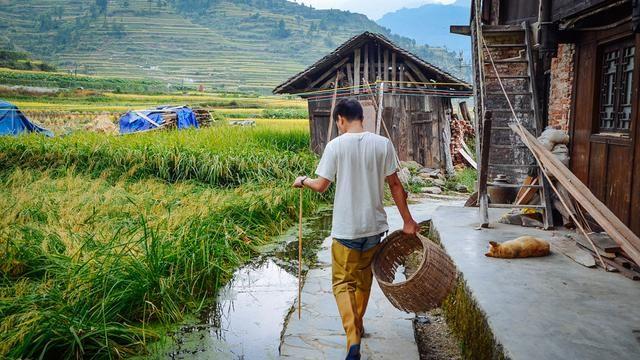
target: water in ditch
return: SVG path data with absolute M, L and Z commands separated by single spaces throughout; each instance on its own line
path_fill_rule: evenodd
M 293 227 L 270 245 L 257 260 L 237 270 L 229 283 L 219 291 L 215 304 L 205 311 L 197 324 L 184 326 L 171 336 L 175 344 L 165 354 L 168 359 L 269 359 L 278 357 L 281 333 L 288 315 L 297 299 L 298 284 L 297 273 L 298 244 L 297 237 L 297 227 Z M 324 238 L 330 234 L 331 212 L 323 211 L 318 216 L 306 220 L 303 229 L 303 254 L 305 267 L 312 266 L 315 262 L 315 256 Z

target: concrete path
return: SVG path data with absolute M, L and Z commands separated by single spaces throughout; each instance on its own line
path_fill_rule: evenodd
M 326 238 L 318 256 L 319 266 L 308 272 L 303 289 L 302 300 L 302 319 L 298 319 L 297 311 L 291 314 L 288 324 L 284 330 L 280 351 L 282 356 L 294 359 L 342 359 L 345 355 L 346 340 L 337 308 L 331 290 L 331 261 L 330 252 L 331 238 Z M 413 314 L 407 314 L 396 309 L 389 303 L 375 281 L 364 323 L 365 328 L 369 336 L 363 340 L 363 359 L 418 359 L 418 352 L 414 337 L 412 325 Z M 454 201 L 426 200 L 425 203 L 411 206 L 412 213 L 418 222 L 428 220 L 437 207 L 443 205 L 452 205 L 461 206 L 464 201 Z M 391 206 L 387 211 L 391 231 L 402 228 L 402 221 L 396 208 Z
M 501 242 L 525 235 L 536 236 L 550 241 L 552 245 L 562 233 L 495 223 L 493 230 L 476 230 L 478 219 L 478 208 L 458 208 L 444 207 L 437 210 L 433 217 L 433 224 L 440 237 L 441 242 L 463 276 L 478 306 L 484 313 L 496 339 L 503 346 L 506 357 L 513 359 L 549 360 L 556 359 L 640 359 L 640 283 L 628 279 L 617 273 L 608 273 L 602 270 L 585 268 L 560 253 L 552 253 L 549 257 L 521 259 L 498 259 L 485 257 L 489 240 Z M 490 219 L 497 219 L 504 211 L 490 209 Z

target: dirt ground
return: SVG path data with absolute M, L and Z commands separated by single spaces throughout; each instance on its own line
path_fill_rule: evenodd
M 441 309 L 437 308 L 423 315 L 417 315 L 413 322 L 414 333 L 420 356 L 420 360 L 457 360 L 462 358 L 458 343 L 448 327 Z

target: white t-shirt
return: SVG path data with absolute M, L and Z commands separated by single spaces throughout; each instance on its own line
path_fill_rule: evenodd
M 379 234 L 388 230 L 387 217 L 383 205 L 385 178 L 397 171 L 394 148 L 392 142 L 387 138 L 368 132 L 360 133 L 346 133 L 334 139 L 327 144 L 319 164 L 316 170 L 317 175 L 335 183 L 336 187 L 333 212 L 332 229 L 332 237 L 342 239 L 355 239 Z

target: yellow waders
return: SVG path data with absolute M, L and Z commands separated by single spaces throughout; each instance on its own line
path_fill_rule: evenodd
M 347 337 L 347 350 L 351 345 L 360 344 L 363 328 L 363 319 L 368 303 L 373 277 L 371 265 L 374 256 L 378 247 L 376 246 L 363 252 L 346 247 L 334 239 L 332 245 L 332 287 L 333 291 Z

